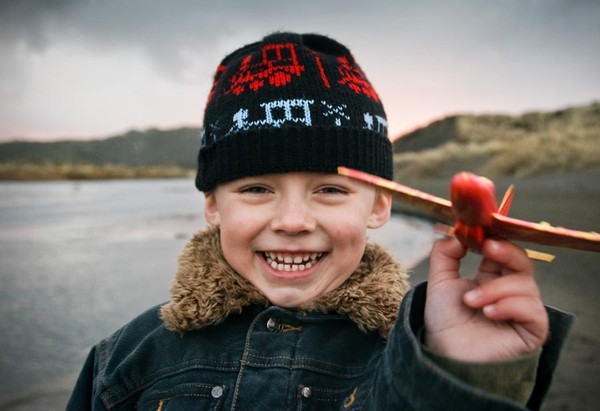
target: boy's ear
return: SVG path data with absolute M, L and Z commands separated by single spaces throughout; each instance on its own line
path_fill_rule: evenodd
M 389 191 L 385 190 L 377 190 L 376 193 L 375 199 L 373 203 L 373 207 L 369 216 L 367 224 L 367 228 L 377 228 L 383 225 L 389 220 L 391 215 L 392 195 Z
M 205 196 L 204 213 L 206 221 L 210 224 L 215 227 L 219 227 L 220 223 L 220 215 L 218 209 L 215 195 L 212 193 L 206 193 Z

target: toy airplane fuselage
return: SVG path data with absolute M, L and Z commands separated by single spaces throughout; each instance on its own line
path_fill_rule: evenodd
M 455 217 L 454 233 L 466 246 L 475 251 L 479 251 L 485 239 L 493 234 L 493 216 L 498 210 L 495 197 L 495 187 L 490 179 L 465 172 L 460 172 L 451 179 L 450 188 L 451 207 Z M 508 195 L 512 196 L 512 189 L 509 187 Z
M 466 172 L 457 173 L 452 179 L 450 185 L 450 201 L 420 191 L 380 177 L 345 167 L 338 167 L 338 173 L 390 190 L 400 200 L 452 227 L 447 233 L 455 235 L 466 247 L 479 252 L 486 238 L 495 237 L 559 247 L 571 248 L 580 250 L 600 252 L 600 234 L 593 232 L 587 232 L 552 226 L 546 223 L 536 223 L 513 218 L 507 216 L 514 194 L 514 186 L 509 187 L 500 205 L 496 203 L 494 183 L 489 179 Z M 548 254 L 531 252 L 529 256 L 549 261 Z

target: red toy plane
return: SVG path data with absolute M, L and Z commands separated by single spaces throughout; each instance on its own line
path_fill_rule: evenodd
M 496 204 L 494 184 L 491 180 L 468 172 L 462 172 L 455 175 L 450 184 L 450 201 L 428 194 L 380 177 L 345 167 L 338 167 L 338 173 L 353 178 L 390 190 L 395 194 L 397 198 L 451 226 L 445 233 L 454 235 L 469 249 L 479 252 L 485 239 L 489 237 L 500 237 L 508 239 L 582 250 L 600 252 L 600 234 L 593 232 L 586 232 L 552 226 L 546 223 L 536 223 L 507 217 L 514 193 L 514 186 L 509 187 L 499 207 Z M 553 255 L 527 250 L 529 257 L 551 262 Z

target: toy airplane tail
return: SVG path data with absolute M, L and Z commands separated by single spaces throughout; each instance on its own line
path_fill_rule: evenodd
M 505 193 L 501 203 L 498 209 L 497 213 L 502 215 L 507 216 L 513 200 L 515 189 L 514 185 L 512 183 L 507 189 Z M 547 262 L 552 262 L 555 257 L 554 255 L 534 250 L 526 249 L 525 250 L 529 258 Z
M 514 185 L 511 184 L 508 188 L 505 193 L 502 201 L 499 207 L 497 212 L 500 214 L 504 215 L 508 215 L 508 212 L 512 204 L 515 189 Z

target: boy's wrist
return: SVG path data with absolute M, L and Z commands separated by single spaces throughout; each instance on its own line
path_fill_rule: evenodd
M 423 351 L 427 357 L 437 365 L 463 382 L 483 390 L 489 393 L 511 399 L 525 405 L 531 395 L 535 384 L 537 371 L 541 350 L 500 361 L 476 362 L 459 360 L 441 355 L 430 350 L 423 344 Z

